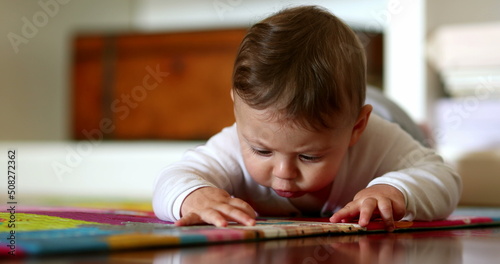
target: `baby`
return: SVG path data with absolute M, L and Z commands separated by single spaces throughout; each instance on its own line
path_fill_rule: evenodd
M 156 215 L 163 220 L 176 221 L 176 225 L 189 225 L 203 223 L 226 226 L 230 220 L 246 225 L 254 225 L 256 216 L 331 216 L 330 222 L 356 222 L 365 227 L 373 218 L 381 218 L 390 232 L 396 220 L 433 220 L 447 217 L 457 206 L 461 190 L 460 177 L 430 149 L 423 146 L 398 126 L 372 113 L 372 105 L 365 105 L 366 84 L 365 79 L 365 59 L 363 48 L 354 32 L 339 19 L 327 11 L 314 6 L 302 6 L 283 10 L 252 26 L 241 43 L 235 62 L 231 95 L 234 103 L 235 124 L 209 139 L 206 144 L 186 152 L 182 160 L 165 168 L 155 182 L 153 205 Z

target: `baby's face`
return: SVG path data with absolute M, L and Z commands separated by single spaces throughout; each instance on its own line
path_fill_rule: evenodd
M 285 123 L 275 118 L 270 118 L 268 110 L 257 110 L 249 107 L 238 98 L 235 101 L 235 114 L 241 150 L 245 165 L 249 173 L 256 182 L 264 186 L 272 188 L 279 196 L 290 198 L 296 198 L 308 193 L 318 192 L 329 186 L 333 181 L 349 146 L 352 128 L 335 129 L 318 132 L 312 132 L 298 125 Z

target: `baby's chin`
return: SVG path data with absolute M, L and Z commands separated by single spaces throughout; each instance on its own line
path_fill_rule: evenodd
M 282 197 L 287 198 L 297 198 L 302 196 L 306 194 L 306 192 L 300 191 L 295 192 L 291 191 L 280 190 L 276 190 L 272 189 L 276 192 L 275 193 Z

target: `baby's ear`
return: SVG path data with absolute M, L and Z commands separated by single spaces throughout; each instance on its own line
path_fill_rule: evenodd
M 371 105 L 368 104 L 363 106 L 357 119 L 353 127 L 353 128 L 350 141 L 349 146 L 351 146 L 355 145 L 361 136 L 366 127 L 368 123 L 369 118 L 373 108 Z

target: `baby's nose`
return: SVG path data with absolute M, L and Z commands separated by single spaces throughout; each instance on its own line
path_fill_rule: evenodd
M 274 167 L 273 171 L 273 175 L 278 178 L 290 180 L 296 178 L 298 174 L 296 165 L 292 161 L 285 159 L 279 161 Z

